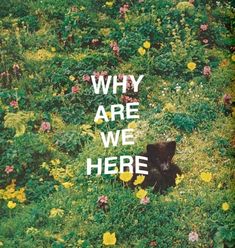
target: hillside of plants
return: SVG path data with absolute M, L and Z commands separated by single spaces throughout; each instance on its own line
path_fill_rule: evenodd
M 0 0 L 0 248 L 102 248 L 106 247 L 129 248 L 185 248 L 189 247 L 216 248 L 235 248 L 235 187 L 234 158 L 235 138 L 234 134 L 235 102 L 234 66 L 235 62 L 234 13 L 233 1 L 195 0 L 184 1 L 176 0 L 16 0 Z M 177 149 L 173 160 L 181 169 L 183 174 L 176 178 L 175 187 L 170 187 L 164 194 L 154 193 L 151 187 L 141 188 L 143 177 L 139 176 L 134 190 L 126 186 L 131 177 L 127 174 L 103 175 L 87 175 L 87 157 L 95 162 L 99 158 L 126 155 L 135 156 L 145 151 L 147 144 L 171 140 L 177 141 Z M 105 95 L 94 93 L 91 77 L 117 75 L 120 80 L 126 75 L 144 75 L 138 92 L 133 92 L 133 86 L 128 79 L 127 93 L 113 94 L 112 89 Z M 104 105 L 110 119 L 112 104 L 124 104 L 138 102 L 140 119 L 107 121 L 100 119 L 95 122 L 94 118 L 99 105 Z M 104 148 L 99 132 L 117 131 L 126 128 L 135 128 L 135 145 Z

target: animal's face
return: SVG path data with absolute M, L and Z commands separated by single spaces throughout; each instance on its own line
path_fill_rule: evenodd
M 169 170 L 171 163 L 171 161 L 175 153 L 176 147 L 176 142 L 174 141 L 170 141 L 172 142 L 162 142 L 154 144 L 151 144 L 147 145 L 147 151 L 148 157 L 152 165 L 155 166 L 159 167 L 162 172 Z

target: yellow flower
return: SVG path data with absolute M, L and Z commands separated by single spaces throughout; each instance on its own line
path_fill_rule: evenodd
M 107 246 L 110 245 L 115 245 L 116 243 L 116 237 L 115 232 L 111 234 L 110 232 L 105 232 L 103 235 L 103 244 Z
M 98 125 L 102 124 L 103 122 L 104 121 L 100 118 L 98 119 L 94 122 Z
M 64 214 L 64 210 L 62 209 L 57 208 L 53 208 L 50 210 L 50 214 L 49 217 L 51 218 L 58 217 L 56 216 L 62 217 Z
M 76 78 L 72 75 L 70 75 L 69 78 L 70 81 L 75 81 Z
M 178 173 L 177 176 L 175 180 L 175 184 L 178 185 L 180 183 L 182 183 L 180 182 L 184 179 L 184 175 L 181 175 L 181 177 Z
M 104 28 L 100 29 L 100 32 L 98 32 L 104 36 L 108 36 L 110 33 L 110 29 L 108 28 Z
M 166 103 L 163 109 L 165 111 L 170 112 L 174 112 L 176 110 L 174 105 L 170 103 Z
M 136 122 L 133 121 L 129 123 L 128 126 L 129 129 L 133 129 L 137 128 L 137 126 Z
M 137 176 L 137 177 L 133 184 L 135 185 L 142 184 L 145 179 L 145 176 L 141 175 Z
M 219 189 L 221 189 L 223 186 L 222 182 L 221 184 L 220 182 L 217 187 Z
M 7 205 L 8 208 L 11 209 L 15 208 L 16 207 L 16 203 L 12 201 L 9 201 Z
M 226 202 L 225 201 L 222 205 L 222 209 L 225 211 L 228 211 L 230 207 L 228 203 Z
M 142 47 L 141 46 L 138 50 L 138 52 L 142 57 L 146 52 L 146 50 Z
M 143 47 L 146 49 L 149 49 L 151 45 L 152 44 L 148 41 L 146 41 L 143 43 Z
M 111 8 L 113 6 L 114 2 L 112 1 L 108 1 L 104 4 L 108 7 Z
M 121 172 L 119 177 L 122 181 L 126 182 L 130 181 L 132 179 L 133 175 L 131 172 L 127 171 L 126 171 L 122 173 Z
M 66 188 L 66 189 L 71 188 L 74 184 L 70 182 L 65 182 L 61 184 Z
M 60 160 L 59 159 L 55 159 L 50 161 L 52 165 L 55 165 L 53 166 L 58 165 L 60 164 Z
M 56 48 L 55 47 L 51 47 L 51 51 L 54 52 L 56 52 Z
M 193 71 L 196 67 L 196 63 L 192 62 L 189 62 L 187 65 L 188 69 L 191 71 Z
M 203 180 L 205 182 L 210 182 L 212 178 L 212 173 L 208 172 L 202 172 L 200 175 L 201 180 Z
M 147 191 L 146 191 L 142 189 L 141 189 L 136 193 L 136 197 L 140 199 L 142 199 L 147 195 Z
M 24 190 L 25 192 L 25 188 L 21 188 L 20 190 L 15 192 L 15 198 L 21 203 L 25 202 L 26 200 L 26 196 Z
M 84 6 L 81 6 L 80 9 L 82 11 L 86 9 Z
M 106 112 L 106 115 L 110 120 L 112 116 L 111 113 L 111 112 Z
M 235 54 L 234 54 L 231 56 L 231 59 L 234 63 L 235 61 Z

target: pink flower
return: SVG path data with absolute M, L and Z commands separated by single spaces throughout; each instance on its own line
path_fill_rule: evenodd
M 93 44 L 91 45 L 98 46 L 100 43 L 99 39 L 92 39 L 91 43 Z
M 200 29 L 202 31 L 206 31 L 208 28 L 208 24 L 201 24 Z
M 111 47 L 113 51 L 116 56 L 119 56 L 119 50 L 120 50 L 117 42 L 116 41 L 112 41 L 110 45 L 110 47 Z
M 74 94 L 78 93 L 79 91 L 79 87 L 78 86 L 74 86 L 71 88 L 71 92 Z
M 86 74 L 87 75 L 83 75 L 83 81 L 89 82 L 90 80 L 90 76 Z
M 108 197 L 104 195 L 103 195 L 99 197 L 98 198 L 98 203 L 105 204 L 109 203 L 108 202 Z
M 208 76 L 212 75 L 211 74 L 211 70 L 210 66 L 204 66 L 203 71 L 203 75 Z
M 226 93 L 223 97 L 223 101 L 225 105 L 230 105 L 232 103 L 232 99 L 231 95 L 227 94 Z
M 48 133 L 50 131 L 51 127 L 50 123 L 48 122 L 43 121 L 41 125 L 41 130 L 45 132 L 47 131 Z
M 144 205 L 146 205 L 150 202 L 150 198 L 146 196 L 140 200 L 140 203 Z
M 10 102 L 10 106 L 14 108 L 18 108 L 18 101 L 14 100 Z
M 203 43 L 206 44 L 208 44 L 208 39 L 203 39 Z
M 8 174 L 14 171 L 14 166 L 9 165 L 5 167 L 5 172 Z
M 198 241 L 199 236 L 198 236 L 197 232 L 192 231 L 192 232 L 189 233 L 188 238 L 190 242 L 194 242 Z
M 195 0 L 189 0 L 189 3 L 194 4 Z
M 124 4 L 121 8 L 120 6 L 119 13 L 122 15 L 119 15 L 123 18 L 125 18 L 125 15 L 126 13 L 129 9 L 129 5 L 128 4 Z
M 121 97 L 121 101 L 124 103 L 128 103 L 139 102 L 139 100 L 135 98 L 127 96 L 128 95 L 122 95 Z

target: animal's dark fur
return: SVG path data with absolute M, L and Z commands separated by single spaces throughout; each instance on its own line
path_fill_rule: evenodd
M 181 175 L 182 174 L 180 169 L 177 165 L 172 162 L 172 159 L 175 153 L 176 148 L 176 144 L 175 140 L 170 142 L 161 142 L 147 145 L 147 151 L 140 156 L 148 157 L 148 175 L 145 175 L 145 181 L 141 184 L 141 188 L 145 188 L 151 186 L 155 192 L 164 193 L 167 188 L 175 185 L 175 181 L 177 174 Z M 129 182 L 129 186 L 134 187 L 133 183 L 138 175 L 134 173 L 131 181 Z

